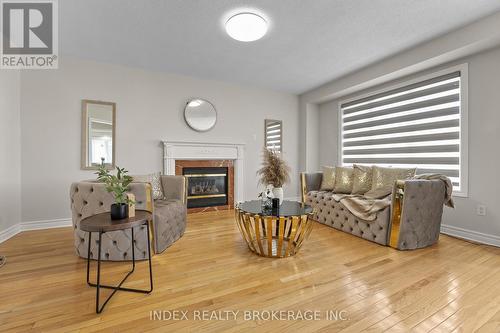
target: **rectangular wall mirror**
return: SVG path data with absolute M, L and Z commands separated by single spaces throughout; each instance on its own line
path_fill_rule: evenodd
M 271 149 L 276 151 L 280 153 L 282 152 L 283 144 L 283 135 L 282 121 L 276 120 L 265 119 L 265 146 L 267 149 Z
M 96 101 L 90 100 L 82 100 L 82 169 L 92 170 L 96 169 L 103 163 L 110 169 L 115 167 L 115 134 L 116 104 L 111 102 Z

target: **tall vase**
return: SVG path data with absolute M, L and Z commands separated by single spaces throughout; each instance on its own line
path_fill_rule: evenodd
M 284 196 L 283 192 L 283 188 L 281 187 L 276 187 L 278 188 L 273 188 L 273 190 L 272 190 L 274 198 L 279 198 L 279 201 L 280 205 L 282 204 L 283 200 L 283 196 Z

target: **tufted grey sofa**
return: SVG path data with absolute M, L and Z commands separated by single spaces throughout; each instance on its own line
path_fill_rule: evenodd
M 378 213 L 376 220 L 370 222 L 359 219 L 354 215 L 341 203 L 336 201 L 332 198 L 333 192 L 323 191 L 311 191 L 307 193 L 305 203 L 316 208 L 313 215 L 313 219 L 318 222 L 365 239 L 387 246 L 388 234 L 388 222 L 390 218 L 390 206 Z
M 356 217 L 341 203 L 336 201 L 332 198 L 333 192 L 319 190 L 321 185 L 322 173 L 301 173 L 302 201 L 314 207 L 313 219 L 318 222 L 359 237 L 383 245 L 387 245 L 402 250 L 408 250 L 426 247 L 436 243 L 439 237 L 443 206 L 445 199 L 445 184 L 440 180 L 432 180 L 414 179 L 396 182 L 393 189 L 391 206 L 386 208 L 378 213 L 375 221 L 365 221 Z
M 152 231 L 152 241 L 154 253 L 161 253 L 183 235 L 186 227 L 187 207 L 185 178 L 181 176 L 161 176 L 161 182 L 166 198 L 162 200 L 152 200 L 152 189 L 150 183 L 132 183 L 129 191 L 135 195 L 136 209 L 147 210 L 153 213 Z M 114 201 L 113 196 L 105 190 L 104 184 L 94 181 L 84 181 L 71 184 L 70 191 L 72 217 L 74 232 L 74 244 L 77 255 L 83 258 L 87 258 L 88 244 L 88 234 L 79 229 L 79 224 L 82 219 L 100 213 L 109 212 L 110 206 Z M 102 260 L 120 261 L 131 260 L 131 230 L 108 232 L 102 235 Z M 147 259 L 147 240 L 145 227 L 138 227 L 134 229 L 135 241 L 135 251 L 136 259 L 141 260 Z M 91 245 L 91 259 L 97 259 L 97 243 Z M 93 242 L 97 242 L 97 237 L 92 237 Z

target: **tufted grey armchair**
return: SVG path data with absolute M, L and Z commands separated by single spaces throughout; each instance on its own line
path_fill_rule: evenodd
M 185 230 L 187 213 L 186 185 L 184 176 L 160 176 L 165 198 L 160 200 L 152 200 L 152 189 L 150 184 L 135 182 L 130 185 L 130 192 L 135 195 L 136 209 L 146 210 L 152 212 L 153 219 L 151 227 L 153 249 L 156 254 L 161 253 L 183 235 Z M 77 255 L 87 259 L 88 241 L 87 233 L 79 230 L 79 224 L 82 219 L 100 213 L 109 212 L 110 206 L 114 201 L 113 196 L 105 190 L 104 184 L 94 181 L 84 181 L 71 184 L 70 191 L 72 217 L 74 232 L 74 244 Z M 131 237 L 130 230 L 106 232 L 102 237 L 102 260 L 120 261 L 131 260 Z M 147 240 L 145 227 L 134 228 L 136 260 L 147 259 Z M 91 259 L 97 259 L 97 244 L 91 244 Z M 96 237 L 92 237 L 94 243 L 97 239 Z

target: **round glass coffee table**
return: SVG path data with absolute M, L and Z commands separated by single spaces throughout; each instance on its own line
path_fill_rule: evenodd
M 312 216 L 312 207 L 299 202 L 289 201 L 283 201 L 278 209 L 267 209 L 263 207 L 260 200 L 241 202 L 235 209 L 236 221 L 239 229 L 250 250 L 258 255 L 266 257 L 279 258 L 287 257 L 295 255 L 309 235 L 313 226 L 313 222 L 310 217 Z

